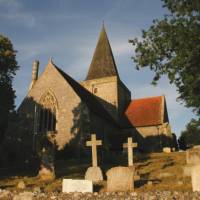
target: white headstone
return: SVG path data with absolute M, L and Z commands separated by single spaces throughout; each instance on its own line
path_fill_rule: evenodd
M 194 166 L 193 166 L 191 171 L 192 183 L 192 188 L 194 192 L 196 191 L 200 191 L 200 165 L 196 165 Z
M 93 186 L 92 181 L 88 180 L 79 180 L 67 179 L 63 179 L 62 186 L 62 192 L 70 193 L 71 192 L 80 192 L 84 193 L 88 192 L 92 193 L 93 191 Z

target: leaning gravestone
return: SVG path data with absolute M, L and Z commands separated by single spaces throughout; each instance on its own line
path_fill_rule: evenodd
M 196 165 L 192 167 L 191 172 L 192 186 L 194 192 L 197 191 L 199 191 L 200 193 L 200 165 Z
M 77 180 L 67 179 L 63 179 L 62 188 L 62 192 L 67 192 L 65 193 L 74 192 L 80 192 L 84 193 L 88 192 L 92 193 L 93 192 L 93 188 L 92 181 L 86 180 Z
M 118 166 L 120 167 L 116 167 L 112 168 L 106 173 L 107 177 L 107 191 L 111 192 L 122 191 L 130 191 L 134 189 L 134 171 L 128 167 L 124 167 Z
M 101 170 L 99 166 L 98 168 L 97 161 L 97 146 L 102 145 L 102 141 L 100 140 L 96 140 L 96 136 L 97 135 L 93 134 L 91 136 L 91 141 L 87 141 L 86 146 L 91 146 L 92 148 L 92 167 L 89 167 L 86 172 L 85 177 L 86 180 L 90 180 L 94 182 L 98 182 L 103 180 L 103 175 Z

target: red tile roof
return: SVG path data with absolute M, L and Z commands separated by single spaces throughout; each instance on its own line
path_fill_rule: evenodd
M 157 97 L 153 97 L 138 99 L 132 100 L 127 109 L 125 113 L 127 117 L 133 126 L 137 127 L 146 126 L 156 125 L 161 124 L 164 117 L 163 114 L 162 109 L 164 109 L 164 105 L 162 101 L 164 99 L 163 96 L 155 96 Z

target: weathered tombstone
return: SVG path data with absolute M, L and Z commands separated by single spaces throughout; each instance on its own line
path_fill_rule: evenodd
M 188 149 L 186 152 L 186 160 L 187 164 L 197 165 L 200 164 L 200 149 L 199 147 L 195 147 L 191 149 Z
M 200 193 L 200 165 L 196 165 L 192 167 L 191 172 L 192 186 L 193 191 L 196 192 L 194 191 L 199 191 Z
M 164 147 L 163 150 L 164 153 L 171 153 L 171 148 L 169 147 Z
M 39 172 L 38 176 L 41 180 L 46 181 L 51 181 L 55 179 L 54 161 L 55 147 L 54 140 L 55 136 L 55 132 L 53 132 L 49 131 L 48 133 L 47 131 L 47 137 L 44 137 L 42 144 L 42 149 L 40 153 L 41 155 L 41 163 Z
M 189 176 L 193 175 L 191 173 L 193 166 L 198 165 L 200 165 L 200 148 L 197 146 L 196 146 L 192 148 L 187 150 L 186 153 L 186 161 L 187 165 L 185 167 L 184 165 L 183 172 L 185 176 Z
M 62 186 L 62 192 L 68 192 L 66 193 L 73 192 L 80 192 L 84 193 L 87 192 L 91 192 L 91 193 L 93 192 L 93 188 L 92 181 L 86 180 L 77 180 L 67 179 L 63 179 Z
M 87 141 L 86 146 L 91 146 L 92 148 L 92 167 L 89 167 L 86 172 L 85 177 L 86 180 L 90 180 L 94 182 L 102 181 L 103 179 L 103 175 L 101 170 L 99 166 L 98 168 L 97 159 L 97 146 L 102 145 L 102 141 L 100 140 L 96 140 L 96 136 L 97 135 L 93 134 L 91 136 L 91 141 Z
M 28 191 L 24 192 L 18 194 L 13 197 L 13 200 L 33 200 L 34 196 L 35 195 L 31 192 L 26 192 Z
M 130 191 L 134 189 L 134 171 L 128 167 L 124 167 L 118 166 L 120 167 L 115 167 L 110 169 L 106 174 L 107 176 L 107 191 L 111 192 L 122 191 Z
M 124 143 L 123 146 L 124 148 L 128 148 L 128 165 L 129 167 L 133 166 L 133 148 L 137 147 L 137 143 L 133 143 L 132 138 L 130 137 L 128 137 L 128 143 Z
M 26 187 L 26 186 L 23 180 L 19 181 L 17 185 L 17 189 L 25 189 Z

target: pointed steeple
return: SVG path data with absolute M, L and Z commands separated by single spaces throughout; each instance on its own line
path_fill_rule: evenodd
M 102 29 L 100 33 L 99 39 L 94 53 L 86 79 L 87 80 L 112 76 L 118 76 L 118 73 L 114 59 L 112 51 L 106 32 L 104 25 L 103 23 Z

